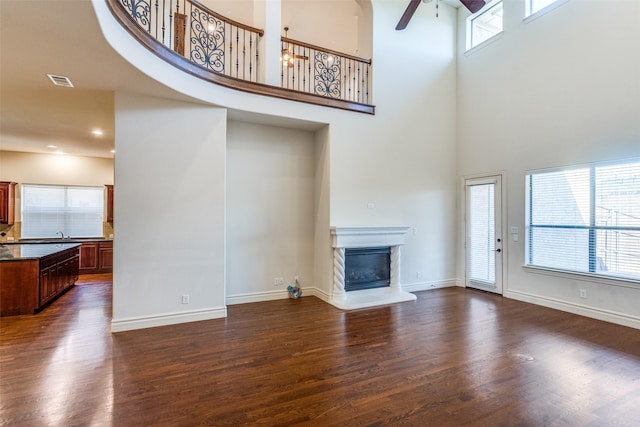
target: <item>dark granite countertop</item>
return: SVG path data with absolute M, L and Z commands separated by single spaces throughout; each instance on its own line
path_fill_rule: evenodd
M 16 261 L 34 259 L 39 259 L 62 251 L 80 246 L 80 243 L 59 243 L 57 244 L 20 244 L 0 245 L 0 262 L 5 261 Z

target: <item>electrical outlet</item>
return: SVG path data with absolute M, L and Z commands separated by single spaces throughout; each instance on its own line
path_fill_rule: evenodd
M 421 272 L 417 271 L 419 272 L 416 272 L 416 277 L 417 279 L 421 279 Z
M 274 277 L 274 286 L 280 286 L 284 285 L 284 281 L 283 277 Z
M 187 293 L 187 295 L 182 295 L 182 304 L 189 304 L 190 302 L 190 297 Z
M 586 299 L 587 297 L 587 293 L 586 289 L 580 289 L 579 292 L 580 298 L 582 298 Z
M 273 280 L 273 284 L 274 286 L 278 286 L 279 284 L 279 279 L 278 277 L 274 277 Z

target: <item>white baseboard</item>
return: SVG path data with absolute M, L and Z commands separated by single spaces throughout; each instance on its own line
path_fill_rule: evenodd
M 248 303 L 269 301 L 281 299 L 289 299 L 288 290 L 275 290 L 271 291 L 267 291 L 230 295 L 226 296 L 226 305 L 232 305 Z M 302 297 L 313 295 L 315 288 L 302 288 Z
M 331 297 L 330 294 L 323 290 L 318 288 L 309 288 L 307 296 L 308 295 L 314 296 L 324 301 L 325 302 L 329 303 Z M 304 292 L 303 295 L 304 297 Z
M 269 301 L 288 298 L 288 292 L 285 290 L 274 290 L 272 291 L 268 291 L 248 293 L 232 295 L 227 295 L 226 300 L 226 305 L 232 305 L 248 303 Z M 304 289 L 303 291 L 303 297 L 304 295 Z
M 227 317 L 227 311 L 225 307 L 214 308 L 161 314 L 157 315 L 135 317 L 119 319 L 113 319 L 111 323 L 111 333 L 162 326 L 222 318 Z
M 457 279 L 447 279 L 443 280 L 434 281 L 426 282 L 419 282 L 408 284 L 402 284 L 402 290 L 409 292 L 414 292 L 427 290 L 457 286 Z
M 577 304 L 570 303 L 560 300 L 540 296 L 523 292 L 511 290 L 505 290 L 504 297 L 538 305 L 592 318 L 638 329 L 640 329 L 640 318 L 612 311 L 595 308 Z

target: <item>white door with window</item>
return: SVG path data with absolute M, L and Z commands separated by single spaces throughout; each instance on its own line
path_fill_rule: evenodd
M 502 191 L 501 176 L 492 176 L 490 177 L 469 179 L 465 180 L 465 203 L 466 207 L 465 226 L 465 243 L 466 261 L 465 286 L 502 294 L 502 254 L 503 242 L 501 233 L 502 227 L 501 209 L 502 203 L 501 197 Z

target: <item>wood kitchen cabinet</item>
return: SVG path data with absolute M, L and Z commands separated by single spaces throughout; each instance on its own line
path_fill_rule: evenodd
M 79 271 L 78 266 L 79 260 L 78 249 L 71 251 L 67 251 L 47 258 L 43 258 L 40 263 L 40 278 L 39 301 L 39 306 L 43 306 L 48 302 L 62 293 L 75 283 L 78 277 Z
M 107 242 L 99 242 L 99 262 L 98 267 L 100 273 L 109 273 L 113 271 L 113 244 L 112 240 Z
M 34 244 L 32 245 L 12 245 L 4 248 L 4 252 L 0 254 L 0 301 L 0 316 L 10 316 L 36 313 L 73 286 L 78 278 L 79 244 Z
M 113 208 L 114 202 L 114 185 L 105 185 L 106 189 L 106 222 L 110 223 L 114 223 L 114 212 Z
M 15 187 L 16 183 L 12 182 L 0 182 L 0 224 L 14 224 L 15 200 Z
M 80 274 L 89 274 L 108 273 L 112 272 L 113 264 L 113 241 L 97 241 L 95 242 L 83 242 L 80 251 Z
M 99 246 L 99 242 L 83 242 L 80 248 L 79 273 L 82 274 L 92 274 L 97 273 L 98 268 Z

